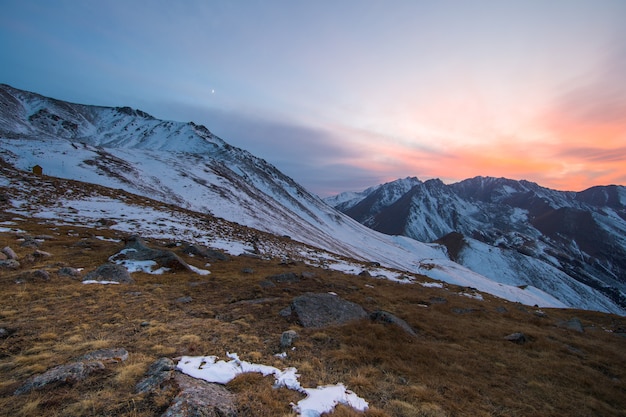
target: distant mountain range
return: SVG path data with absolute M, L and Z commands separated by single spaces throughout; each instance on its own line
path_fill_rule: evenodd
M 64 102 L 0 84 L 0 162 L 21 171 L 30 171 L 38 164 L 46 176 L 65 178 L 122 190 L 198 213 L 205 213 L 306 245 L 312 250 L 300 251 L 303 258 L 318 250 L 317 262 L 334 269 L 336 256 L 369 262 L 369 273 L 404 282 L 412 282 L 402 274 L 421 274 L 439 280 L 475 289 L 529 305 L 582 308 L 626 314 L 624 299 L 624 188 L 611 187 L 575 194 L 548 190 L 530 183 L 491 179 L 475 179 L 477 184 L 447 186 L 440 182 L 407 179 L 369 189 L 359 194 L 343 195 L 327 201 L 364 223 L 368 228 L 322 201 L 265 161 L 216 137 L 204 125 L 158 120 L 144 112 L 126 107 L 101 107 Z M 264 247 L 253 235 L 241 236 L 241 247 Z M 216 241 L 182 229 L 178 232 L 202 242 Z M 81 212 L 75 195 L 67 196 L 74 211 Z M 101 203 L 102 217 L 107 217 L 107 210 L 121 210 Z M 47 208 L 42 206 L 40 215 L 45 217 Z M 357 275 L 362 269 L 346 270 Z
M 613 185 L 593 187 L 581 192 L 565 192 L 548 189 L 531 182 L 489 177 L 475 177 L 448 186 L 439 180 L 420 181 L 416 178 L 407 178 L 370 188 L 360 193 L 346 193 L 325 199 L 329 204 L 370 228 L 387 234 L 407 236 L 423 242 L 436 242 L 445 245 L 452 259 L 474 271 L 496 280 L 503 280 L 518 285 L 529 283 L 547 291 L 556 281 L 571 287 L 574 281 L 593 287 L 621 306 L 626 306 L 626 187 Z

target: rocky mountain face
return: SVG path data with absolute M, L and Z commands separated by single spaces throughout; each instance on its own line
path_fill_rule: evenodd
M 580 283 L 592 287 L 623 307 L 626 303 L 626 187 L 613 185 L 593 187 L 581 192 L 565 192 L 548 189 L 527 181 L 516 181 L 503 178 L 475 177 L 448 186 L 439 180 L 421 182 L 415 178 L 399 180 L 369 189 L 369 192 L 339 196 L 327 201 L 359 222 L 383 233 L 404 235 L 421 241 L 442 243 L 447 246 L 451 258 L 477 272 L 492 278 L 497 275 L 509 275 L 508 282 L 520 285 L 531 282 L 546 290 L 557 281 L 574 289 Z M 395 198 L 382 197 L 391 195 Z
M 160 120 L 144 112 L 126 107 L 100 107 L 63 102 L 0 84 L 0 158 L 3 166 L 30 173 L 36 165 L 42 169 L 44 177 L 64 178 L 127 192 L 198 213 L 203 213 L 301 243 L 324 253 L 367 262 L 400 272 L 392 278 L 402 280 L 402 272 L 425 275 L 434 279 L 477 289 L 510 300 L 533 305 L 560 307 L 576 307 L 625 314 L 622 298 L 624 258 L 608 257 L 607 253 L 624 247 L 624 242 L 607 238 L 597 245 L 600 235 L 584 238 L 587 228 L 578 232 L 576 241 L 568 237 L 586 215 L 595 219 L 594 233 L 613 236 L 613 229 L 620 226 L 624 237 L 623 188 L 590 191 L 577 194 L 550 191 L 529 183 L 489 185 L 486 178 L 480 186 L 457 185 L 457 190 L 438 181 L 421 181 L 411 178 L 356 194 L 335 200 L 346 212 L 361 213 L 356 218 L 379 232 L 365 226 L 330 206 L 265 161 L 216 137 L 207 128 L 195 124 Z M 71 206 L 72 215 L 79 216 L 83 208 L 97 204 L 103 218 L 113 211 L 116 218 L 124 218 L 121 201 L 101 201 L 99 197 L 79 196 L 68 190 L 56 204 Z M 543 263 L 526 262 L 528 269 L 513 276 L 505 273 L 516 262 L 498 252 L 490 252 L 478 244 L 539 260 Z M 464 235 L 462 249 L 454 252 L 440 243 L 423 243 L 417 240 L 433 241 L 454 230 Z M 210 239 L 198 231 L 177 229 L 167 232 L 190 235 L 197 241 L 219 246 L 219 239 Z M 332 268 L 338 258 L 324 256 L 327 267 Z M 559 224 L 551 216 L 559 216 L 559 210 L 567 213 Z M 25 201 L 18 204 L 38 211 L 31 202 Z M 49 208 L 42 208 L 36 216 L 45 216 Z M 388 274 L 373 267 L 371 274 Z M 258 243 L 245 241 L 242 245 L 256 247 Z M 594 211 L 587 215 L 586 207 L 594 207 Z

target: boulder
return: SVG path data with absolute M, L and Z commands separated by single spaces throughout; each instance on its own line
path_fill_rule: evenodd
M 174 378 L 181 390 L 175 398 L 170 406 L 161 417 L 236 417 L 237 413 L 234 394 L 230 393 L 224 386 L 193 378 L 181 373 L 176 372 Z
M 295 315 L 302 326 L 307 327 L 322 327 L 332 325 L 339 325 L 354 320 L 366 318 L 369 316 L 362 307 L 355 303 L 343 299 L 339 296 L 327 293 L 307 293 L 295 298 L 291 304 L 291 312 Z
M 82 356 L 70 363 L 54 367 L 43 373 L 32 376 L 25 381 L 13 394 L 20 395 L 55 384 L 72 384 L 84 380 L 90 375 L 94 373 L 105 369 L 105 363 L 124 361 L 128 358 L 128 353 L 125 349 L 117 348 L 112 349 L 101 349 Z
M 417 334 L 407 322 L 391 313 L 382 310 L 378 310 L 370 314 L 370 318 L 374 321 L 397 326 L 411 336 L 417 337 Z
M 131 277 L 129 272 L 124 266 L 110 263 L 102 265 L 95 270 L 89 273 L 84 277 L 84 281 L 92 280 L 99 281 L 109 281 L 121 283 L 134 283 L 134 281 Z
M 35 375 L 31 377 L 13 393 L 19 395 L 27 393 L 33 390 L 41 389 L 51 384 L 57 383 L 62 384 L 72 384 L 87 378 L 91 373 L 105 369 L 103 362 L 94 361 L 90 362 L 75 362 L 68 364 L 57 366 L 48 370 L 42 374 Z
M 118 261 L 127 259 L 130 260 L 144 261 L 149 260 L 153 261 L 159 266 L 175 271 L 192 271 L 188 264 L 180 257 L 171 251 L 165 250 L 152 249 L 145 244 L 145 241 L 138 236 L 132 236 L 126 241 L 126 245 L 123 251 L 111 257 L 111 261 Z

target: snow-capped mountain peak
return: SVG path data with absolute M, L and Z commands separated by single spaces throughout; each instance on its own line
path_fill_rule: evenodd
M 370 229 L 331 207 L 265 161 L 228 144 L 204 127 L 189 123 L 159 120 L 141 111 L 123 107 L 103 107 L 69 103 L 0 85 L 0 160 L 22 171 L 29 171 L 36 165 L 41 166 L 44 175 L 71 179 L 129 192 L 200 213 L 205 213 L 308 245 L 338 256 L 376 263 L 384 267 L 471 287 L 511 300 L 544 306 L 577 306 L 569 299 L 561 301 L 558 289 L 538 289 L 531 284 L 521 287 L 489 278 L 450 260 L 444 245 L 423 243 L 405 236 L 390 236 Z M 413 202 L 420 189 L 428 191 L 429 210 L 449 210 L 450 218 L 459 224 L 464 216 L 473 217 L 476 225 L 482 213 L 480 205 L 468 204 L 439 180 L 420 181 L 416 178 L 407 178 L 373 189 L 358 202 L 376 194 L 366 206 L 370 210 L 382 209 L 411 213 L 403 204 L 411 203 L 410 207 L 421 207 Z M 414 223 L 423 218 L 424 229 L 430 233 L 443 232 L 447 223 L 424 215 L 415 217 Z M 595 294 L 590 291 L 588 307 L 623 313 L 617 305 L 594 300 Z M 510 210 L 509 216 L 523 217 L 516 206 Z M 104 214 L 108 208 L 105 204 L 98 207 Z M 73 199 L 72 206 L 82 206 Z M 202 241 L 202 235 L 192 237 Z

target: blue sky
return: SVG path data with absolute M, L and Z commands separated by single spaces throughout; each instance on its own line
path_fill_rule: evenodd
M 160 118 L 201 123 L 230 143 L 267 160 L 320 196 L 362 188 L 401 177 L 440 178 L 449 183 L 480 174 L 529 180 L 554 188 L 579 190 L 595 184 L 626 183 L 626 0 L 588 0 L 329 1 L 309 2 L 279 1 L 100 1 L 84 0 L 30 1 L 0 0 L 1 82 L 63 100 L 89 104 L 137 107 Z

